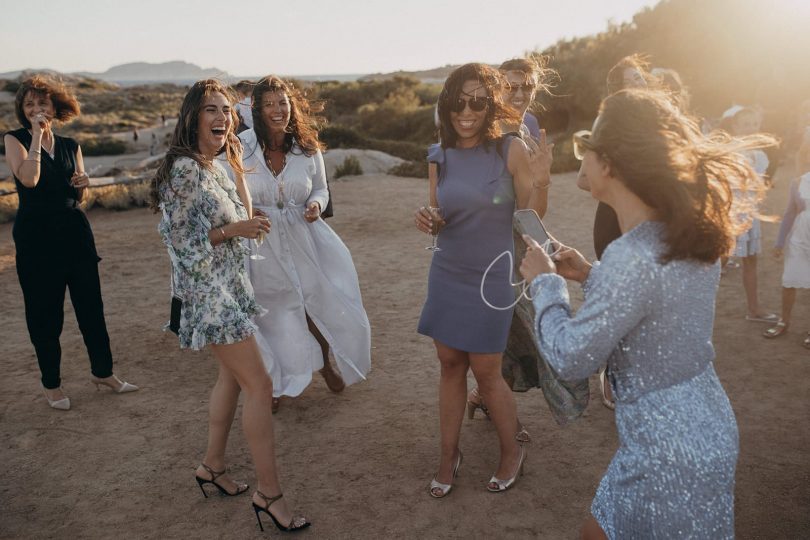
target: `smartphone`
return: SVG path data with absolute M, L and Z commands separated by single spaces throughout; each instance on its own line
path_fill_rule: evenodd
M 521 235 L 528 235 L 541 245 L 547 244 L 546 251 L 550 256 L 555 250 L 551 243 L 545 244 L 550 238 L 540 218 L 535 210 L 531 209 L 516 210 L 513 215 L 513 225 L 515 230 Z

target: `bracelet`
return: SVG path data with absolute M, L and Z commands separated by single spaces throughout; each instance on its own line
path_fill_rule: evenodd
M 533 182 L 532 187 L 535 189 L 549 189 L 551 182 L 544 184 L 534 184 Z
M 31 161 L 36 163 L 40 163 L 40 159 L 38 158 L 26 158 L 22 161 Z
M 41 150 L 29 150 L 29 153 L 34 153 L 42 155 L 41 154 Z
M 226 239 L 228 239 L 226 234 L 223 228 L 221 227 L 220 226 L 219 231 L 223 238 L 223 242 L 228 240 Z

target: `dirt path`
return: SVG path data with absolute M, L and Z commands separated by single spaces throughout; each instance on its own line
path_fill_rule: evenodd
M 425 200 L 426 185 L 423 180 L 367 176 L 332 183 L 337 215 L 330 222 L 353 252 L 373 330 L 373 369 L 369 380 L 332 396 L 319 378 L 298 400 L 285 400 L 276 419 L 277 447 L 286 497 L 316 523 L 302 538 L 574 538 L 617 443 L 612 414 L 599 404 L 593 383 L 592 402 L 582 419 L 565 430 L 555 426 L 539 390 L 517 395 L 520 416 L 533 436 L 525 474 L 512 492 L 494 495 L 483 489 L 497 459 L 496 436 L 489 420 L 464 420 L 461 445 L 466 457 L 456 488 L 446 500 L 432 500 L 425 491 L 437 461 L 437 365 L 431 343 L 414 332 L 424 295 L 429 255 L 423 248 L 429 239 L 412 229 L 411 211 Z M 90 215 L 100 251 L 105 308 L 119 374 L 142 387 L 140 392 L 122 396 L 98 392 L 89 383 L 86 355 L 69 305 L 62 339 L 64 387 L 75 407 L 65 414 L 48 408 L 40 392 L 35 357 L 27 336 L 14 263 L 11 225 L 0 226 L 0 336 L 2 342 L 0 396 L 0 538 L 277 538 L 277 532 L 259 533 L 247 497 L 203 499 L 192 477 L 205 445 L 207 404 L 216 369 L 211 353 L 180 352 L 175 337 L 159 331 L 169 311 L 168 258 L 156 231 L 157 217 L 143 209 L 124 212 L 91 211 Z M 724 278 L 719 292 L 715 338 L 718 372 L 734 406 L 740 428 L 741 454 L 738 466 L 736 514 L 738 538 L 805 538 L 810 536 L 810 432 L 807 381 L 810 376 L 810 352 L 800 347 L 800 330 L 810 329 L 810 296 L 804 291 L 797 300 L 794 332 L 774 342 L 759 337 L 764 326 L 745 322 L 739 270 Z M 576 189 L 570 174 L 555 177 L 547 223 L 552 233 L 589 253 L 594 202 Z M 245 440 L 237 424 L 228 449 L 233 476 L 255 484 Z M 759 268 L 764 305 L 777 310 L 781 265 L 765 256 Z M 771 210 L 781 211 L 787 194 L 783 181 L 768 201 Z M 766 245 L 771 246 L 777 227 L 764 226 Z

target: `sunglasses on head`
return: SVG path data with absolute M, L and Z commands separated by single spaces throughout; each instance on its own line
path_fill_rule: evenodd
M 490 99 L 487 95 L 486 97 L 473 97 L 469 99 L 465 99 L 459 96 L 455 101 L 450 103 L 450 110 L 456 113 L 460 113 L 464 111 L 465 107 L 469 106 L 470 109 L 475 112 L 480 112 L 485 110 L 489 104 Z
M 592 141 L 592 133 L 588 130 L 581 130 L 573 134 L 573 151 L 575 158 L 582 161 L 587 150 L 598 151 Z
M 507 83 L 507 90 L 512 93 L 516 93 L 517 91 L 522 89 L 524 93 L 530 93 L 534 91 L 536 87 L 536 83 L 529 83 L 515 84 Z

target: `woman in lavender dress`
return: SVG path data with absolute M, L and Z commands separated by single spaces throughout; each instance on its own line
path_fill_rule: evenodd
M 620 446 L 600 484 L 582 538 L 732 538 L 734 534 L 733 503 L 735 468 L 739 449 L 738 433 L 733 411 L 713 367 L 714 350 L 711 342 L 715 299 L 720 273 L 718 259 L 732 247 L 735 232 L 731 215 L 731 179 L 741 179 L 735 189 L 761 194 L 761 182 L 753 170 L 736 152 L 771 142 L 763 137 L 734 141 L 703 138 L 697 126 L 661 93 L 638 89 L 616 92 L 604 101 L 593 131 L 576 139 L 583 159 L 579 180 L 590 186 L 591 195 L 615 209 L 623 235 L 608 246 L 600 262 L 591 267 L 579 253 L 563 246 L 553 262 L 531 239 L 520 273 L 530 282 L 537 315 L 538 341 L 542 354 L 561 376 L 573 379 L 589 375 L 608 363 Z M 582 283 L 586 299 L 577 313 L 572 316 L 564 277 Z
M 512 309 L 498 311 L 486 305 L 480 294 L 482 278 L 489 264 L 503 252 L 513 253 L 512 216 L 515 208 L 532 208 L 542 215 L 545 211 L 550 180 L 551 148 L 542 138 L 539 142 L 500 137 L 500 120 L 519 121 L 519 117 L 503 103 L 504 80 L 498 71 L 481 64 L 468 64 L 459 68 L 448 77 L 439 99 L 440 137 L 442 142 L 429 148 L 429 160 L 437 164 L 439 173 L 438 183 L 431 195 L 432 205 L 444 208 L 443 219 L 423 207 L 416 212 L 416 225 L 423 233 L 439 230 L 438 245 L 441 250 L 434 253 L 428 281 L 428 293 L 417 331 L 433 338 L 441 365 L 440 396 L 441 457 L 438 472 L 430 487 L 430 495 L 439 498 L 448 494 L 462 458 L 458 445 L 467 392 L 466 379 L 468 370 L 472 370 L 498 433 L 501 453 L 498 469 L 486 487 L 492 492 L 504 491 L 513 485 L 526 455 L 515 439 L 517 423 L 515 401 L 501 374 L 501 363 L 512 318 Z M 483 288 L 485 298 L 494 306 L 510 306 L 515 297 L 510 281 L 511 266 L 504 257 L 490 272 Z

